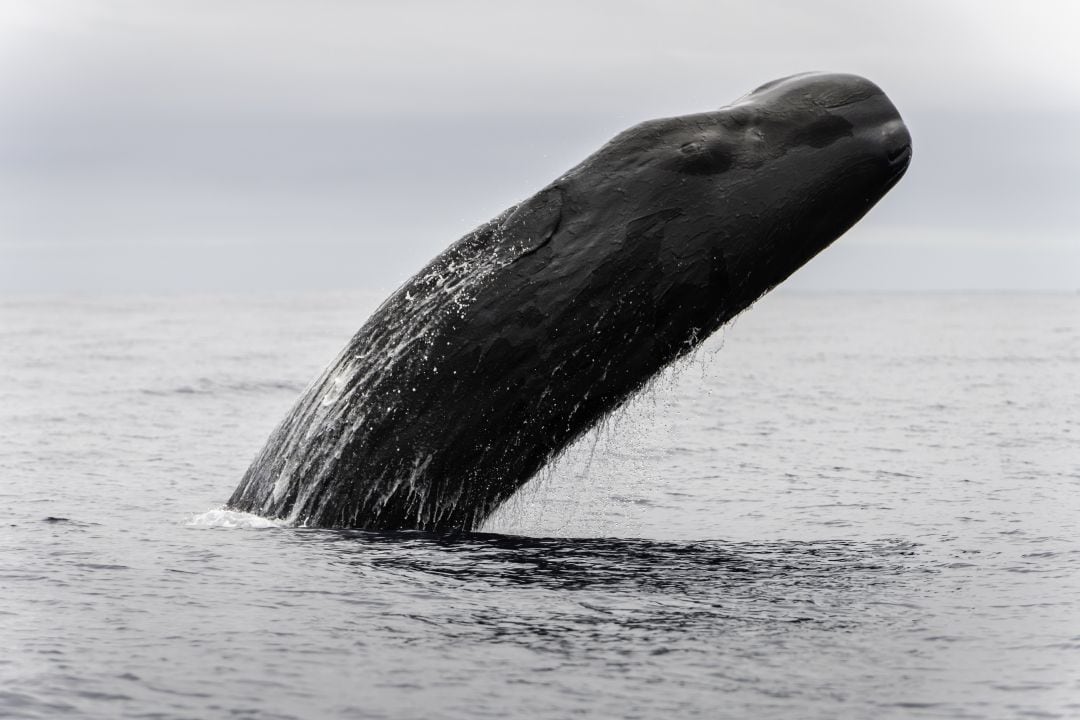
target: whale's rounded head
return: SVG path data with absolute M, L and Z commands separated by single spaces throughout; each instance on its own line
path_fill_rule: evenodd
M 804 122 L 803 129 L 787 140 L 821 148 L 827 147 L 837 141 L 858 136 L 868 144 L 862 150 L 875 158 L 890 188 L 903 174 L 911 158 L 911 137 L 896 108 L 877 85 L 857 75 L 829 73 L 803 73 L 773 81 L 758 88 L 726 109 L 730 113 L 740 113 L 739 107 L 747 106 L 767 115 L 798 124 Z
M 807 73 L 775 80 L 760 87 L 731 104 L 711 112 L 646 121 L 622 133 L 557 182 L 581 206 L 606 208 L 595 216 L 596 224 L 632 226 L 638 218 L 664 212 L 667 246 L 681 243 L 686 263 L 716 262 L 719 253 L 731 280 L 729 290 L 739 297 L 727 305 L 745 305 L 778 284 L 857 222 L 903 176 L 911 157 L 911 137 L 895 106 L 877 85 L 855 74 Z
M 746 288 L 753 293 L 768 291 L 845 232 L 867 212 L 904 175 L 912 155 L 911 136 L 895 106 L 876 84 L 855 74 L 809 73 L 784 78 L 764 85 L 716 113 L 721 135 L 732 137 L 732 123 L 743 126 L 742 137 L 755 136 L 756 176 L 747 179 L 758 189 L 750 193 L 763 200 L 757 205 L 764 221 L 757 239 L 747 239 L 730 250 L 731 260 L 750 276 L 763 264 L 770 271 L 756 273 L 765 286 Z M 773 263 L 763 262 L 764 255 L 777 258 Z

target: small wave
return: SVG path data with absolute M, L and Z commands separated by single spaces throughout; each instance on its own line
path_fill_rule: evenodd
M 203 513 L 191 516 L 185 524 L 189 527 L 208 528 L 229 528 L 262 529 L 287 526 L 287 521 L 271 519 L 245 512 L 230 510 L 223 507 L 218 507 Z

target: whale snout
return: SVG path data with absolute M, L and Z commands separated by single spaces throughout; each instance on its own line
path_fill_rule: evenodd
M 910 160 L 912 152 L 912 138 L 908 129 L 895 106 L 882 91 L 867 81 L 863 81 L 875 91 L 854 102 L 835 109 L 831 111 L 850 121 L 856 129 L 856 133 L 861 135 L 874 146 L 888 167 L 889 175 L 905 170 Z
M 907 168 L 912 156 L 912 141 L 910 133 L 902 120 L 898 117 L 883 125 L 881 130 L 882 144 L 885 149 L 888 162 L 895 172 L 901 172 Z
M 910 155 L 911 137 L 897 109 L 879 86 L 863 77 L 852 74 L 813 72 L 789 76 L 760 86 L 742 99 L 736 106 L 748 106 L 768 109 L 773 114 L 785 117 L 794 125 L 802 125 L 821 134 L 831 131 L 849 136 L 859 136 L 877 143 L 890 162 L 902 162 L 903 155 Z
M 894 161 L 906 151 L 910 151 L 911 147 L 911 136 L 905 124 L 901 120 L 897 119 L 885 124 L 882 128 L 883 144 L 887 147 L 887 151 L 890 161 Z
M 886 95 L 876 84 L 859 76 L 830 74 L 812 78 L 816 81 L 818 96 L 815 104 L 829 108 L 829 111 L 845 118 L 856 128 L 876 143 L 889 166 L 891 172 L 902 172 L 910 161 L 912 150 L 912 137 L 897 109 Z

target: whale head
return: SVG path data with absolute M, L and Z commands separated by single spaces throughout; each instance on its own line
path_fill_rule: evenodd
M 560 190 L 562 229 L 588 243 L 602 237 L 614 243 L 610 259 L 635 253 L 637 239 L 662 237 L 660 253 L 668 258 L 666 277 L 657 277 L 656 297 L 671 294 L 672 287 L 693 285 L 704 291 L 697 303 L 721 296 L 723 308 L 713 306 L 707 332 L 778 284 L 854 225 L 903 176 L 911 157 L 911 137 L 895 106 L 875 83 L 852 74 L 808 73 L 771 81 L 719 110 L 645 121 L 621 133 L 551 186 Z M 710 311 L 700 306 L 690 322 L 699 324 Z M 628 262 L 649 262 L 643 257 Z

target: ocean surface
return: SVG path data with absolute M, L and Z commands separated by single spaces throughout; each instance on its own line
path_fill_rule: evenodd
M 780 292 L 761 301 L 566 454 L 473 536 L 296 529 L 220 509 L 274 426 L 381 299 L 364 293 L 248 297 L 0 298 L 0 716 L 16 718 L 967 718 L 1080 718 L 1080 295 L 806 295 Z

